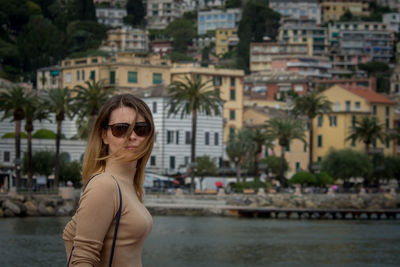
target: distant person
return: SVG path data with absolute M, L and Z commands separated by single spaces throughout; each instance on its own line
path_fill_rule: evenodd
M 151 231 L 152 227 L 152 217 L 143 204 L 143 188 L 145 167 L 152 150 L 154 139 L 154 125 L 151 113 L 147 105 L 141 100 L 129 94 L 123 94 L 114 96 L 108 100 L 102 108 L 93 126 L 85 153 L 82 172 L 83 192 L 79 202 L 79 207 L 72 219 L 66 226 L 63 233 L 69 266 L 109 266 L 109 262 L 112 261 L 112 266 L 135 267 L 142 266 L 141 256 L 143 243 Z

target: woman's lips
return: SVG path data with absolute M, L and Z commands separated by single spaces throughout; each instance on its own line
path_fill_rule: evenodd
M 126 146 L 125 148 L 129 150 L 132 150 L 137 148 L 137 146 Z

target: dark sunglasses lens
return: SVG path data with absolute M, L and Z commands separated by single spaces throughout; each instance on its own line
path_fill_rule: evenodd
M 112 134 L 116 137 L 120 137 L 125 136 L 129 128 L 129 124 L 117 124 L 110 126 L 111 128 Z
M 135 133 L 139 136 L 148 136 L 150 134 L 151 128 L 149 124 L 145 123 L 146 124 L 136 124 L 134 129 Z

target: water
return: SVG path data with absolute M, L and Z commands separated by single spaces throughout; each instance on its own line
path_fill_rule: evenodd
M 148 267 L 154 267 L 229 266 L 388 266 L 400 266 L 400 221 L 360 221 L 302 220 L 246 219 L 211 217 L 205 217 L 153 216 L 154 223 L 153 230 L 146 242 L 143 253 L 143 266 Z M 0 219 L 0 266 L 39 266 L 65 266 L 65 252 L 61 236 L 62 230 L 69 218 L 38 217 L 34 218 L 14 218 Z

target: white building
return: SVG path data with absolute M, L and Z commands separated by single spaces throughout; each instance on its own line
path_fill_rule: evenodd
M 60 67 L 61 66 L 50 66 L 52 67 L 47 67 L 41 68 L 37 70 L 37 84 L 36 88 L 39 90 L 46 89 L 61 88 L 62 86 L 62 71 Z
M 233 28 L 238 27 L 240 22 L 242 13 L 241 9 L 237 8 L 228 9 L 224 10 L 215 9 L 208 11 L 198 11 L 198 34 L 204 34 L 208 31 L 213 31 L 219 28 Z
M 147 52 L 149 48 L 148 32 L 142 29 L 137 28 L 133 28 L 129 26 L 122 26 L 124 27 L 114 29 L 107 31 L 107 40 L 103 42 L 101 49 L 103 50 L 117 52 L 133 51 L 136 52 Z
M 150 108 L 152 112 L 156 131 L 154 148 L 147 166 L 147 170 L 154 173 L 166 175 L 167 174 L 175 174 L 181 171 L 186 171 L 186 167 L 190 165 L 191 147 L 191 116 L 181 118 L 180 114 L 172 115 L 168 118 L 168 110 L 167 106 L 168 100 L 166 87 L 161 85 L 149 88 L 139 91 L 133 93 L 143 99 Z M 214 116 L 202 114 L 198 114 L 197 123 L 196 146 L 196 157 L 206 155 L 210 157 L 218 167 L 220 161 L 223 156 L 223 116 Z
M 209 8 L 221 8 L 225 7 L 225 0 L 183 0 L 184 4 L 184 12 L 196 10 L 201 10 Z
M 317 24 L 321 24 L 321 9 L 318 3 L 318 0 L 269 0 L 269 7 L 275 11 L 281 14 L 282 18 L 287 17 L 297 19 L 310 19 L 314 20 Z
M 124 25 L 123 22 L 123 18 L 128 15 L 126 9 L 112 8 L 96 8 L 96 15 L 98 23 L 99 23 L 107 25 L 114 27 L 120 27 Z
M 383 23 L 387 24 L 388 29 L 395 32 L 399 32 L 400 30 L 400 13 L 385 13 L 387 14 L 383 14 L 383 19 L 382 17 Z
M 147 27 L 149 29 L 163 29 L 167 27 L 169 23 L 176 19 L 181 17 L 183 14 L 184 7 L 182 0 L 147 0 L 147 15 L 146 13 Z

